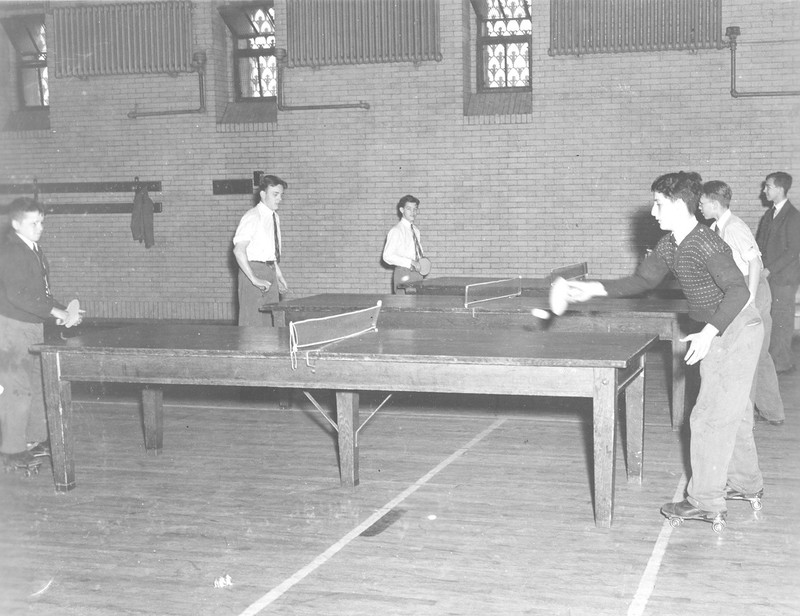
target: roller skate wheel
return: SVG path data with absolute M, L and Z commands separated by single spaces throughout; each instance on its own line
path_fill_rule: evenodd
M 723 521 L 716 521 L 712 523 L 712 530 L 717 534 L 722 534 L 722 533 L 726 527 L 726 523 Z
M 672 528 L 676 528 L 682 525 L 683 521 L 683 519 L 678 517 L 672 517 L 670 518 L 669 519 L 669 523 Z
M 751 506 L 753 511 L 760 511 L 763 507 L 763 503 L 759 500 L 755 500 L 751 501 Z

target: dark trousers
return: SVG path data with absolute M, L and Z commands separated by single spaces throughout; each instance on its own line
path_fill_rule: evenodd
M 405 293 L 404 288 L 399 285 L 403 285 L 423 280 L 423 277 L 420 273 L 404 267 L 395 266 L 393 276 L 393 293 Z
M 789 369 L 795 364 L 791 348 L 792 339 L 794 332 L 794 323 L 796 303 L 796 296 L 798 289 L 798 285 L 781 285 L 770 283 L 770 288 L 772 295 L 772 305 L 771 310 L 772 322 L 772 332 L 769 350 L 774 362 L 776 370 L 780 372 Z
M 240 270 L 238 274 L 238 299 L 239 303 L 238 326 L 272 326 L 272 314 L 259 312 L 259 308 L 266 304 L 279 302 L 280 298 L 275 266 L 271 264 L 250 261 L 250 265 L 253 272 L 258 278 L 272 282 L 270 287 L 266 292 L 254 286 L 244 273 Z

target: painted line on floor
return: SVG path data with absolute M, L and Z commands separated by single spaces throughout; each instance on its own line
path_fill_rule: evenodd
M 665 519 L 649 560 L 641 579 L 636 593 L 627 611 L 627 616 L 639 616 L 643 614 L 656 583 L 661 564 L 673 529 L 668 520 Z M 677 501 L 683 500 L 686 486 L 688 481 L 685 472 L 681 477 L 672 500 Z
M 337 553 L 407 498 L 427 483 L 440 472 L 467 452 L 491 433 L 507 421 L 507 418 L 499 418 L 464 446 L 453 453 L 435 467 L 345 535 L 304 567 L 275 587 L 243 611 L 239 616 L 254 616 L 278 599 L 292 587 L 303 580 L 333 557 Z

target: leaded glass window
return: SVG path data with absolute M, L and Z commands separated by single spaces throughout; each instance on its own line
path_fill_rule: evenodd
M 259 4 L 219 8 L 220 14 L 234 36 L 234 79 L 236 86 L 236 100 L 276 98 L 277 94 L 277 72 L 275 25 L 275 12 L 271 4 Z
M 519 90 L 527 90 L 531 88 L 530 69 L 530 46 L 532 29 L 531 6 L 530 0 L 479 0 L 487 4 L 478 19 L 478 91 Z
M 9 17 L 2 20 L 3 25 L 16 52 L 17 88 L 18 101 L 22 109 L 45 108 L 49 106 L 49 96 L 45 18 L 42 14 Z

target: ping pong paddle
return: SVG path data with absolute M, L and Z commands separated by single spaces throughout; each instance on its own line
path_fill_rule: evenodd
M 565 279 L 558 277 L 552 282 L 549 295 L 550 310 L 557 316 L 561 316 L 566 310 L 569 303 L 568 299 L 569 295 L 569 291 L 568 284 Z
M 80 309 L 79 299 L 75 298 L 69 302 L 66 309 L 68 315 L 67 319 L 63 323 L 64 327 L 69 328 L 74 326 L 80 323 L 86 311 Z
M 426 257 L 421 257 L 419 260 L 419 272 L 422 276 L 426 276 L 430 273 L 432 265 L 430 260 Z

